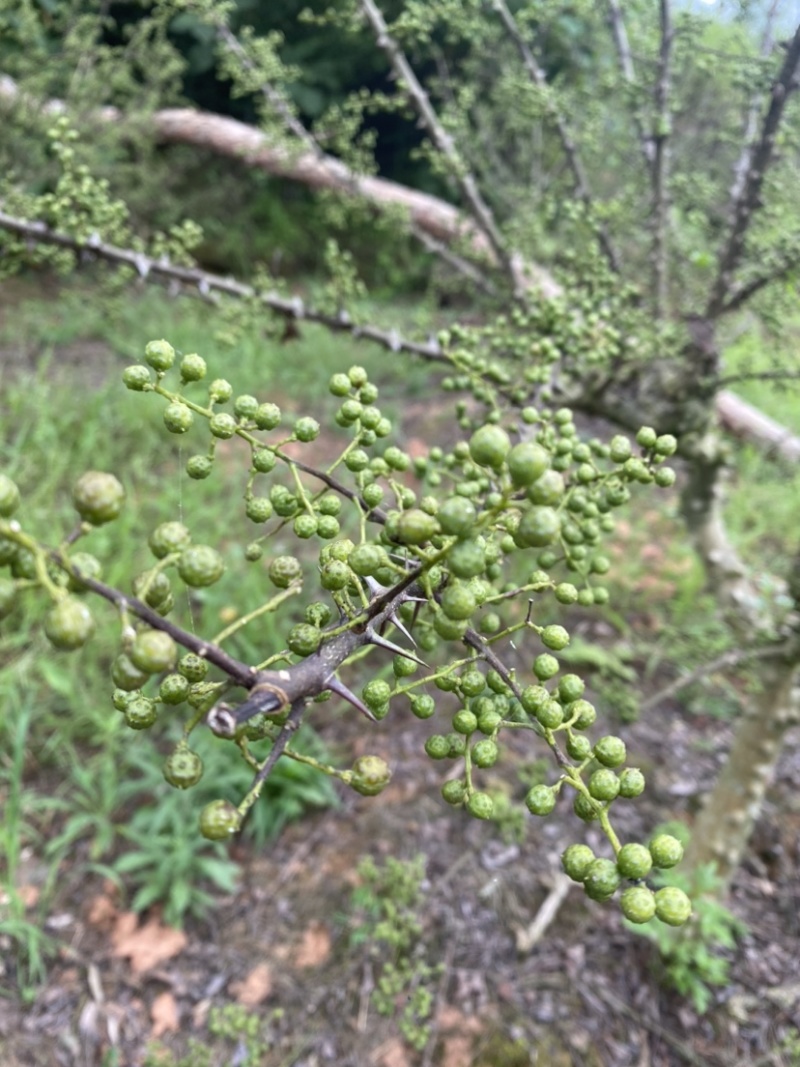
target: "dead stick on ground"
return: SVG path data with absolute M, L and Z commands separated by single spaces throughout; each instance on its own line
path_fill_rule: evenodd
M 556 917 L 561 906 L 574 883 L 568 876 L 560 872 L 556 872 L 553 885 L 539 909 L 535 918 L 527 927 L 517 927 L 515 931 L 517 951 L 523 954 L 529 953 L 533 947 L 537 944 Z

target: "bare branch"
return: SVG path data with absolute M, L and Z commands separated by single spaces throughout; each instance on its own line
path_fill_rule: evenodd
M 518 25 L 504 0 L 491 0 L 492 6 L 499 16 L 509 36 L 517 48 L 528 75 L 533 83 L 544 92 L 548 114 L 556 130 L 571 173 L 575 192 L 592 218 L 594 201 L 578 149 L 566 120 L 549 91 L 548 80 L 521 33 Z M 595 222 L 596 234 L 605 258 L 614 272 L 619 274 L 621 267 L 620 260 L 612 244 L 605 225 L 600 222 Z
M 714 319 L 722 313 L 731 295 L 734 274 L 740 264 L 747 234 L 752 218 L 761 205 L 761 192 L 765 175 L 773 161 L 775 143 L 788 98 L 798 86 L 797 76 L 800 65 L 800 24 L 788 45 L 780 72 L 772 87 L 770 102 L 764 117 L 760 138 L 753 151 L 741 191 L 733 208 L 733 219 L 727 241 L 719 257 L 718 270 L 705 313 L 705 318 Z
M 753 278 L 749 281 L 731 289 L 719 313 L 721 315 L 737 310 L 761 290 L 773 282 L 783 279 L 794 270 L 800 267 L 800 234 L 796 239 L 798 248 L 796 255 L 790 256 L 781 264 Z
M 359 5 L 375 35 L 377 46 L 386 53 L 402 91 L 408 95 L 435 146 L 445 159 L 470 211 L 475 224 L 485 236 L 496 258 L 503 266 L 513 285 L 516 296 L 521 297 L 526 290 L 515 268 L 514 262 L 489 206 L 483 198 L 474 175 L 470 172 L 453 139 L 441 123 L 426 92 L 397 42 L 390 34 L 382 14 L 374 0 L 358 0 Z
M 669 0 L 660 0 L 660 41 L 658 71 L 654 95 L 656 128 L 653 140 L 654 149 L 652 169 L 654 229 L 653 238 L 653 262 L 655 311 L 658 319 L 665 320 L 668 310 L 669 289 L 668 238 L 668 199 L 670 118 L 669 111 L 670 67 L 672 40 L 671 17 Z
M 608 0 L 609 18 L 623 78 L 632 90 L 636 88 L 636 76 L 630 47 L 620 5 L 617 0 Z M 632 114 L 643 157 L 648 169 L 652 167 L 655 155 L 655 148 L 652 137 L 646 133 L 639 108 L 634 106 L 632 110 Z
M 262 292 L 247 284 L 195 268 L 175 265 L 163 258 L 155 259 L 133 250 L 120 248 L 93 238 L 82 240 L 50 229 L 45 223 L 20 219 L 6 213 L 0 203 L 0 228 L 27 240 L 69 249 L 81 255 L 98 258 L 133 269 L 141 278 L 155 277 L 187 287 L 206 299 L 217 293 L 236 298 L 258 300 L 268 309 L 289 320 L 315 322 L 334 332 L 348 333 L 355 338 L 370 340 L 393 352 L 405 351 L 436 362 L 445 359 L 441 347 L 435 339 L 422 343 L 401 336 L 395 331 L 354 323 L 347 313 L 332 315 L 308 309 L 300 298 L 284 298 L 273 292 Z

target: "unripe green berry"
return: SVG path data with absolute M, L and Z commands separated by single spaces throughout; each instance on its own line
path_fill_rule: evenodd
M 453 806 L 457 806 L 462 804 L 466 795 L 466 782 L 460 779 L 445 781 L 441 788 L 441 793 L 445 802 Z
M 184 382 L 189 382 L 202 380 L 205 376 L 207 372 L 206 362 L 202 357 L 195 353 L 191 353 L 183 356 L 180 365 L 180 373 L 181 377 Z
M 561 522 L 557 513 L 553 507 L 537 505 L 528 509 L 523 515 L 513 535 L 515 544 L 521 548 L 544 547 L 552 543 L 557 536 L 561 527 Z
M 685 892 L 678 887 L 669 886 L 659 889 L 655 894 L 656 917 L 666 924 L 672 926 L 679 926 L 685 924 L 691 915 L 692 911 L 691 901 Z
M 626 747 L 621 738 L 612 735 L 608 735 L 599 739 L 595 744 L 593 752 L 595 759 L 606 767 L 614 768 L 625 762 L 626 756 Z
M 110 473 L 95 471 L 88 471 L 82 475 L 74 485 L 72 494 L 74 506 L 83 520 L 95 525 L 101 525 L 116 519 L 120 512 L 125 498 L 125 490 L 116 477 Z
M 477 515 L 474 505 L 468 500 L 459 496 L 451 496 L 441 505 L 436 514 L 441 530 L 446 534 L 459 537 L 466 536 L 473 530 Z
M 318 627 L 306 623 L 296 624 L 290 631 L 287 640 L 288 648 L 294 653 L 303 657 L 308 656 L 317 651 L 321 642 L 322 634 Z
M 633 879 L 642 879 L 648 875 L 653 865 L 652 857 L 648 848 L 638 843 L 632 843 L 622 846 L 617 856 L 617 866 L 620 873 L 624 878 Z
M 562 866 L 566 874 L 573 880 L 577 882 L 582 882 L 586 876 L 591 865 L 596 858 L 591 848 L 583 844 L 573 844 L 566 848 L 561 857 Z
M 491 796 L 484 792 L 475 792 L 469 798 L 467 802 L 467 808 L 471 815 L 482 820 L 487 820 L 491 819 L 494 811 L 494 803 Z
M 620 886 L 621 878 L 614 861 L 607 859 L 596 859 L 589 867 L 583 880 L 584 888 L 587 896 L 596 901 L 601 902 L 608 900 Z
M 356 388 L 361 388 L 367 385 L 368 379 L 368 374 L 365 368 L 358 365 L 354 365 L 349 369 L 348 374 L 349 382 Z
M 329 390 L 332 395 L 338 397 L 344 397 L 349 395 L 352 387 L 350 380 L 346 374 L 338 373 L 332 376 L 329 382 Z
M 557 729 L 563 723 L 564 717 L 564 713 L 563 708 L 557 700 L 551 699 L 547 699 L 539 708 L 536 713 L 536 717 L 540 724 L 547 729 L 552 730 Z
M 431 758 L 438 760 L 447 758 L 450 754 L 450 744 L 447 738 L 443 735 L 435 734 L 428 738 L 424 746 L 426 754 Z
M 218 403 L 225 403 L 231 398 L 233 390 L 231 385 L 226 379 L 214 379 L 209 386 L 209 398 L 211 402 Z
M 526 806 L 532 814 L 543 817 L 550 814 L 554 810 L 556 801 L 556 795 L 554 791 L 551 787 L 544 785 L 536 785 L 529 790 L 526 796 L 525 801 Z
M 189 530 L 179 521 L 161 523 L 150 535 L 148 542 L 151 551 L 156 558 L 161 559 L 172 553 L 181 552 L 189 545 L 191 538 Z
M 417 508 L 413 508 L 402 513 L 397 524 L 397 539 L 400 543 L 410 545 L 420 545 L 427 541 L 439 531 L 439 525 L 436 519 Z
M 570 639 L 569 634 L 565 628 L 559 625 L 550 625 L 545 627 L 540 636 L 542 642 L 546 647 L 555 651 L 559 651 L 565 648 L 569 643 Z
M 191 409 L 177 400 L 169 404 L 164 409 L 164 424 L 170 433 L 186 433 L 190 428 L 195 419 Z
M 644 776 L 640 770 L 636 768 L 625 768 L 620 775 L 620 789 L 619 796 L 626 798 L 635 798 L 643 793 L 645 786 L 645 780 Z
M 590 728 L 596 720 L 596 709 L 592 704 L 584 699 L 580 699 L 567 706 L 566 710 L 567 716 L 575 730 L 585 730 Z
M 317 516 L 304 512 L 296 517 L 293 523 L 293 531 L 296 536 L 301 539 L 308 539 L 312 537 L 317 533 L 318 527 L 318 521 Z
M 411 709 L 413 714 L 418 718 L 423 720 L 431 717 L 435 712 L 435 703 L 434 698 L 426 694 L 421 694 L 411 698 Z
M 298 559 L 292 556 L 285 555 L 276 557 L 269 563 L 268 574 L 271 581 L 277 588 L 286 589 L 300 578 L 302 574 L 302 568 Z
M 175 349 L 164 339 L 151 341 L 146 345 L 144 357 L 146 362 L 158 372 L 164 372 L 170 369 L 173 364 L 175 357 Z
M 499 756 L 499 748 L 496 742 L 488 738 L 485 738 L 476 742 L 471 751 L 471 757 L 475 766 L 484 769 L 494 766 Z
M 372 710 L 377 706 L 385 705 L 391 697 L 391 688 L 385 680 L 381 679 L 372 679 L 362 688 L 361 695 L 366 706 Z
M 221 578 L 225 569 L 225 564 L 221 556 L 213 547 L 202 545 L 191 545 L 182 552 L 178 562 L 178 572 L 182 580 L 190 587 L 199 588 L 210 586 Z
M 96 557 L 86 552 L 75 552 L 70 556 L 69 561 L 71 565 L 81 577 L 70 575 L 67 585 L 70 591 L 77 592 L 84 591 L 87 587 L 81 579 L 85 578 L 99 580 L 102 576 L 102 565 Z
M 179 745 L 177 749 L 169 756 L 164 765 L 163 772 L 166 781 L 175 788 L 184 789 L 190 788 L 199 782 L 203 774 L 203 763 L 201 757 L 196 753 L 190 750 L 184 745 Z
M 138 696 L 129 702 L 123 712 L 126 723 L 131 729 L 138 730 L 149 729 L 157 720 L 157 710 L 154 701 L 143 696 Z
M 189 682 L 182 674 L 174 673 L 166 676 L 162 681 L 159 688 L 159 697 L 162 702 L 169 705 L 176 705 L 182 703 L 187 699 L 189 692 Z
M 551 655 L 544 653 L 535 658 L 533 666 L 533 672 L 539 681 L 546 681 L 553 677 L 558 673 L 560 666 L 557 659 Z
M 653 865 L 661 869 L 668 869 L 677 865 L 683 857 L 683 846 L 679 840 L 670 834 L 659 834 L 650 841 L 649 849 L 653 859 Z
M 585 690 L 585 684 L 581 678 L 574 674 L 566 674 L 560 679 L 558 689 L 558 697 L 564 704 L 568 704 L 580 698 Z
M 237 832 L 241 823 L 241 816 L 235 807 L 227 800 L 217 800 L 209 803 L 203 809 L 200 816 L 200 831 L 203 836 L 211 840 L 225 840 L 233 833 Z
M 610 458 L 615 463 L 623 463 L 632 456 L 632 447 L 629 439 L 622 435 L 615 435 L 610 442 Z
M 156 630 L 146 630 L 138 633 L 128 653 L 130 660 L 137 669 L 149 674 L 154 674 L 171 669 L 176 659 L 177 651 L 173 638 L 167 632 Z
M 209 664 L 205 659 L 194 653 L 189 652 L 182 657 L 177 666 L 178 671 L 189 683 L 194 684 L 201 682 L 205 679 L 209 669 Z
M 20 503 L 20 495 L 18 487 L 13 480 L 4 474 L 0 474 L 0 516 L 7 518 L 13 515 Z
M 447 617 L 453 620 L 465 620 L 471 618 L 477 607 L 474 595 L 469 587 L 460 583 L 451 582 L 444 591 L 441 597 L 441 607 Z
M 493 425 L 486 425 L 477 430 L 472 436 L 469 443 L 469 454 L 473 461 L 479 465 L 499 469 L 502 465 L 511 448 L 511 444 L 508 435 L 501 427 Z
M 637 432 L 636 439 L 637 443 L 643 448 L 650 449 L 655 446 L 657 439 L 656 431 L 650 427 L 644 426 Z
M 561 583 L 556 586 L 554 591 L 555 596 L 559 603 L 567 605 L 574 604 L 578 598 L 578 591 L 575 586 L 570 583 Z
M 317 438 L 320 432 L 320 425 L 313 417 L 302 417 L 297 420 L 294 429 L 294 434 L 298 441 L 305 443 L 311 442 Z
M 591 775 L 588 785 L 588 790 L 594 799 L 605 802 L 609 802 L 615 799 L 619 792 L 619 779 L 613 771 L 607 768 L 601 768 Z
M 657 436 L 654 447 L 656 453 L 662 456 L 668 456 L 672 455 L 676 452 L 678 445 L 677 439 L 671 434 Z
M 358 793 L 365 796 L 375 796 L 382 792 L 391 781 L 391 771 L 387 763 L 382 757 L 375 755 L 366 755 L 358 758 L 355 762 L 352 769 L 353 776 L 349 785 Z
M 261 403 L 254 416 L 254 420 L 259 430 L 271 430 L 275 428 L 280 424 L 282 416 L 280 408 L 275 403 Z
M 186 466 L 186 470 L 189 477 L 195 480 L 203 480 L 211 474 L 213 467 L 213 462 L 208 456 L 200 455 L 193 455 L 187 461 Z
M 223 412 L 214 414 L 209 421 L 209 428 L 212 435 L 217 438 L 222 439 L 230 439 L 236 433 L 237 425 L 236 421 L 232 415 Z
M 592 748 L 591 741 L 585 735 L 579 734 L 574 734 L 568 737 L 566 744 L 566 750 L 571 759 L 583 762 L 590 756 Z
M 271 517 L 273 510 L 272 503 L 268 497 L 252 497 L 246 501 L 245 510 L 246 517 L 253 522 L 260 524 L 265 522 Z
M 65 597 L 54 605 L 44 619 L 44 632 L 51 644 L 57 649 L 70 651 L 82 647 L 94 633 L 94 621 L 89 609 L 82 601 L 72 597 Z
M 674 485 L 676 480 L 676 473 L 671 467 L 662 467 L 655 470 L 654 475 L 654 481 L 657 486 L 661 488 L 668 488 Z
M 149 675 L 135 667 L 126 654 L 122 653 L 116 657 L 112 665 L 111 676 L 116 687 L 122 690 L 129 691 L 140 689 L 149 679 Z
M 550 459 L 549 455 L 540 445 L 530 441 L 526 441 L 514 446 L 510 451 L 507 458 L 507 464 L 512 481 L 515 486 L 522 487 L 526 486 L 537 480 L 549 467 Z
M 268 473 L 272 471 L 277 463 L 277 459 L 275 454 L 270 448 L 258 448 L 253 451 L 252 462 L 254 470 L 260 473 Z
M 631 886 L 622 893 L 620 899 L 620 905 L 623 915 L 631 922 L 638 924 L 648 923 L 656 913 L 656 901 L 654 893 L 647 886 Z
M 259 406 L 257 398 L 248 394 L 243 394 L 236 397 L 234 401 L 233 410 L 235 417 L 240 420 L 249 420 L 254 419 Z
M 146 386 L 150 384 L 151 380 L 150 372 L 143 365 L 137 364 L 126 368 L 123 373 L 123 383 L 130 391 L 143 391 Z

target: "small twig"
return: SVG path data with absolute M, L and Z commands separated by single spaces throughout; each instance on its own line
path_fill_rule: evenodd
M 517 951 L 523 954 L 529 953 L 538 942 L 555 919 L 574 882 L 566 875 L 557 870 L 554 877 L 553 885 L 539 909 L 533 921 L 526 928 L 516 928 L 516 945 Z
M 753 649 L 739 649 L 727 651 L 708 663 L 703 664 L 687 674 L 677 679 L 641 703 L 640 710 L 644 713 L 659 705 L 663 701 L 714 672 L 735 666 L 750 659 L 779 658 L 788 654 L 790 650 L 786 642 Z

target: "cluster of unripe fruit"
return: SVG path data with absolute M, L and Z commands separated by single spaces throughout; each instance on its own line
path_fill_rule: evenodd
M 377 406 L 378 391 L 361 366 L 332 377 L 329 390 L 340 403 L 334 419 L 350 439 L 324 471 L 299 465 L 324 485 L 314 492 L 300 479 L 292 443 L 310 443 L 321 433 L 317 420 L 304 415 L 282 430 L 283 414 L 275 404 L 240 395 L 223 378 L 210 381 L 202 404 L 185 395 L 208 376 L 205 361 L 195 353 L 181 356 L 164 340 L 146 346 L 145 361 L 124 370 L 126 387 L 163 398 L 166 431 L 182 435 L 198 422 L 208 425 L 208 449 L 190 456 L 185 469 L 192 480 L 211 476 L 218 442 L 237 436 L 250 445 L 251 461 L 244 492 L 244 516 L 263 530 L 245 549 L 251 563 L 261 559 L 269 535 L 289 524 L 299 541 L 317 540 L 319 596 L 287 632 L 287 658 L 299 664 L 343 631 L 368 627 L 374 605 L 394 603 L 388 621 L 426 654 L 448 642 L 447 663 L 419 672 L 422 661 L 393 643 L 392 682 L 373 677 L 351 701 L 381 720 L 395 698 L 405 696 L 419 719 L 433 717 L 437 702 L 429 688 L 451 693 L 460 700 L 449 732 L 430 735 L 424 749 L 432 760 L 462 759 L 464 774 L 443 784 L 443 799 L 481 819 L 493 818 L 494 798 L 475 781 L 479 772 L 493 767 L 501 755 L 500 736 L 504 729 L 532 729 L 557 753 L 563 773 L 555 785 L 533 785 L 524 800 L 532 815 L 548 816 L 564 786 L 574 789 L 574 811 L 583 820 L 597 819 L 615 849 L 616 861 L 596 859 L 585 846 L 569 846 L 563 865 L 593 899 L 608 899 L 624 879 L 643 880 L 652 866 L 668 867 L 664 844 L 618 846 L 607 814 L 613 801 L 640 795 L 645 781 L 637 768 L 624 768 L 625 744 L 611 735 L 592 743 L 586 734 L 597 716 L 578 675 L 563 673 L 557 655 L 570 642 L 567 630 L 558 623 L 540 624 L 514 606 L 535 596 L 537 606 L 604 603 L 609 593 L 597 580 L 610 568 L 599 543 L 613 528 L 612 511 L 627 501 L 632 483 L 672 484 L 674 473 L 662 462 L 677 449 L 675 439 L 642 427 L 634 443 L 619 435 L 609 443 L 580 441 L 569 410 L 523 408 L 517 425 L 503 428 L 499 409 L 490 410 L 485 423 L 448 452 L 435 448 L 417 460 L 385 440 L 393 427 Z M 113 665 L 114 705 L 134 730 L 153 725 L 160 705 L 194 708 L 186 736 L 166 762 L 165 778 L 178 789 L 196 785 L 204 768 L 186 740 L 221 688 L 206 678 L 209 663 L 192 652 L 178 659 L 179 627 L 150 625 L 124 626 L 122 648 Z M 18 533 L 8 544 L 0 538 L 0 563 L 10 563 L 12 576 L 45 585 L 54 600 L 43 627 L 57 648 L 77 649 L 90 637 L 95 623 L 79 592 L 101 579 L 100 562 L 84 552 L 49 554 Z M 184 524 L 167 521 L 152 532 L 148 544 L 156 562 L 133 581 L 133 593 L 156 614 L 166 617 L 175 606 L 170 571 L 189 587 L 210 586 L 223 575 L 224 561 L 210 545 L 194 545 Z M 73 497 L 84 531 L 116 519 L 125 498 L 114 475 L 91 471 L 77 481 Z M 673 893 L 636 884 L 623 892 L 623 912 L 636 922 L 657 916 L 670 923 L 686 909 Z M 521 686 L 496 656 L 500 641 L 531 630 L 544 648 L 532 661 L 535 684 Z M 378 756 L 364 756 L 347 771 L 329 770 L 363 795 L 377 795 L 390 781 L 389 766 Z M 219 799 L 203 809 L 201 832 L 220 839 L 239 828 L 245 806 Z M 299 558 L 282 553 L 264 561 L 266 575 L 276 590 L 300 589 L 308 577 Z M 257 717 L 236 732 L 239 743 L 276 738 L 287 709 L 282 714 Z M 0 478 L 0 516 L 10 517 L 20 500 L 14 483 Z M 340 526 L 349 512 L 359 540 L 347 537 Z M 157 696 L 142 692 L 152 678 L 158 678 Z M 180 387 L 167 388 L 167 375 L 178 371 Z M 420 493 L 410 486 L 414 476 L 424 484 Z M 536 567 L 525 570 L 530 552 Z M 550 576 L 560 566 L 566 576 Z

